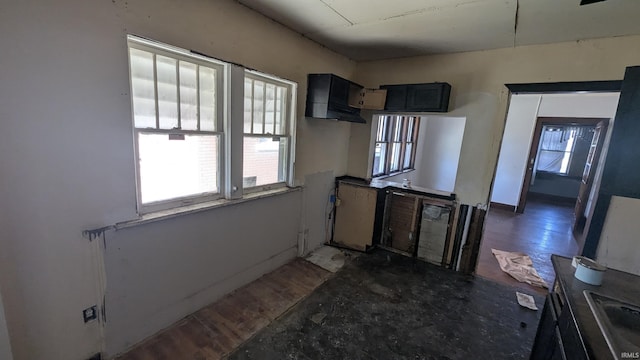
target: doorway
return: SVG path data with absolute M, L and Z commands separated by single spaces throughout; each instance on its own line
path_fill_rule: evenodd
M 585 196 L 580 207 L 588 207 L 589 197 L 598 166 L 596 162 L 606 145 L 605 139 L 609 136 L 612 123 L 607 128 L 601 126 L 596 146 L 591 150 L 598 124 L 615 116 L 619 93 L 543 94 L 512 94 L 510 101 L 496 172 L 476 270 L 477 275 L 534 292 L 545 293 L 546 289 L 536 288 L 518 282 L 502 271 L 492 253 L 491 249 L 525 253 L 531 258 L 537 271 L 547 283 L 551 284 L 555 276 L 550 260 L 551 253 L 570 257 L 580 253 L 582 239 L 573 232 L 579 213 L 582 217 L 587 211 L 577 206 L 579 194 Z M 589 152 L 593 152 L 587 184 L 582 185 Z M 562 187 L 570 185 L 571 191 Z M 558 179 L 565 182 L 559 185 Z
M 526 170 L 518 203 L 515 213 L 523 213 L 528 199 L 533 197 L 563 204 L 570 204 L 574 206 L 573 223 L 573 229 L 581 231 L 584 224 L 586 206 L 593 183 L 599 158 L 603 145 L 609 119 L 605 118 L 538 117 L 526 165 Z

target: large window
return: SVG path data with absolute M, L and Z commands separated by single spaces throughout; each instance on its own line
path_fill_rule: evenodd
M 415 164 L 416 143 L 419 125 L 419 121 L 417 117 L 409 116 L 380 116 L 377 123 L 373 162 L 372 176 L 377 177 L 397 173 L 408 170 L 413 169 Z
M 543 127 L 538 154 L 536 170 L 564 175 L 568 174 L 572 158 L 576 140 L 584 132 L 589 130 L 587 128 L 578 126 L 551 126 L 547 125 Z
M 232 67 L 242 68 L 181 49 L 135 37 L 129 36 L 128 41 L 136 162 L 138 209 L 141 214 L 224 197 L 233 198 L 242 197 L 243 189 L 260 190 L 266 186 L 285 186 L 290 180 L 293 127 L 291 98 L 295 92 L 296 84 L 255 72 L 243 71 L 231 71 Z M 243 94 L 233 90 L 225 97 L 224 91 L 228 89 L 244 89 L 245 128 L 231 126 L 230 114 L 241 114 L 243 103 L 229 98 L 229 94 Z M 242 168 L 242 178 L 234 179 L 231 174 L 239 174 Z M 228 145 L 241 142 L 243 147 L 233 147 Z M 237 151 L 232 158 L 230 149 Z M 244 154 L 236 154 L 241 149 Z

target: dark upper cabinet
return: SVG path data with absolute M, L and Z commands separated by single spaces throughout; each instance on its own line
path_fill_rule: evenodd
M 365 123 L 365 120 L 360 117 L 360 109 L 349 105 L 349 98 L 351 93 L 359 93 L 363 87 L 333 74 L 308 74 L 308 84 L 305 116 L 309 117 L 327 119 L 335 119 L 345 121 Z
M 379 88 L 387 90 L 387 94 L 385 110 L 392 111 L 406 111 L 429 112 L 447 112 L 448 109 L 451 86 L 447 83 L 426 83 L 424 84 L 384 85 Z

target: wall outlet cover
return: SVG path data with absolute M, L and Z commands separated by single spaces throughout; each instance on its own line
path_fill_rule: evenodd
M 93 306 L 83 310 L 83 318 L 85 323 L 97 319 L 98 313 L 97 309 L 97 305 L 93 305 Z

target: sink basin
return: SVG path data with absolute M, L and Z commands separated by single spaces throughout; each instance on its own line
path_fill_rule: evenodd
M 636 358 L 640 352 L 640 306 L 632 304 L 591 291 L 585 290 L 584 294 L 600 328 L 615 359 L 621 359 Z

